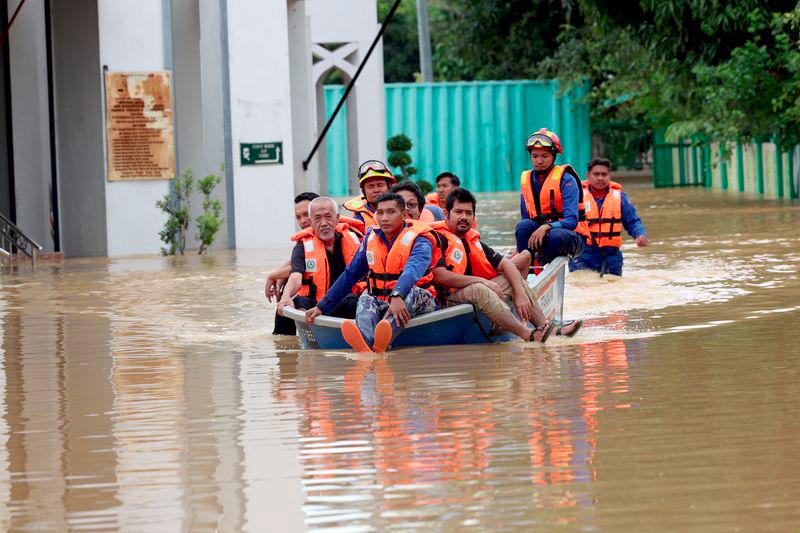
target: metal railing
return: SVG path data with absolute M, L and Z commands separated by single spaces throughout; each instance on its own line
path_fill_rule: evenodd
M 26 235 L 9 219 L 0 212 L 0 257 L 6 256 L 11 258 L 12 260 L 20 254 L 27 256 L 35 267 L 37 253 L 43 248 Z

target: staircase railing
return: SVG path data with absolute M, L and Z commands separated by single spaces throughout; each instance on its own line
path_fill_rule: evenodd
M 37 253 L 43 248 L 26 235 L 9 219 L 0 212 L 0 257 L 4 256 L 8 256 L 12 258 L 16 255 L 23 254 L 29 258 L 35 267 Z

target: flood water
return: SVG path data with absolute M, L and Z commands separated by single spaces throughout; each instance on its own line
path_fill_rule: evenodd
M 588 323 L 575 339 L 552 338 L 545 346 L 517 342 L 490 346 L 404 349 L 381 358 L 299 350 L 296 339 L 270 336 L 274 307 L 263 300 L 263 275 L 288 255 L 283 252 L 220 252 L 207 257 L 70 260 L 0 275 L 0 526 L 7 530 L 126 529 L 140 531 L 462 530 L 583 531 L 796 531 L 800 526 L 800 414 L 796 405 L 800 396 L 800 205 L 752 200 L 702 189 L 660 190 L 633 184 L 627 188 L 643 219 L 653 244 L 641 251 L 625 240 L 625 276 L 620 280 L 579 273 L 568 277 L 565 315 L 586 318 Z M 509 247 L 518 201 L 512 193 L 483 196 L 478 210 L 484 237 L 501 248 Z

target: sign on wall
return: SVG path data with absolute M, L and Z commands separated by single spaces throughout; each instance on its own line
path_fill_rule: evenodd
M 109 181 L 150 180 L 171 179 L 174 175 L 173 116 L 170 73 L 165 71 L 149 72 L 105 72 L 106 96 L 106 119 Z
M 283 164 L 283 149 L 282 142 L 270 142 L 268 143 L 240 143 L 240 164 L 243 166 L 251 165 L 274 164 Z

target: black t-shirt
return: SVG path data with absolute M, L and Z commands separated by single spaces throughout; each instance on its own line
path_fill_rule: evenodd
M 330 272 L 330 284 L 332 285 L 343 272 L 346 266 L 342 248 L 342 235 L 336 232 L 335 237 L 333 252 L 326 251 Z M 299 240 L 292 251 L 291 260 L 291 272 L 304 274 L 306 270 L 304 243 Z
M 492 267 L 497 270 L 499 265 L 503 258 L 503 256 L 487 245 L 483 241 L 479 241 L 482 249 Z M 471 264 L 469 260 L 469 256 L 471 252 L 469 243 L 461 238 L 462 243 L 467 251 L 468 260 L 465 275 L 472 275 Z M 436 267 L 446 267 L 446 260 L 445 255 L 446 249 L 442 249 L 442 256 Z

